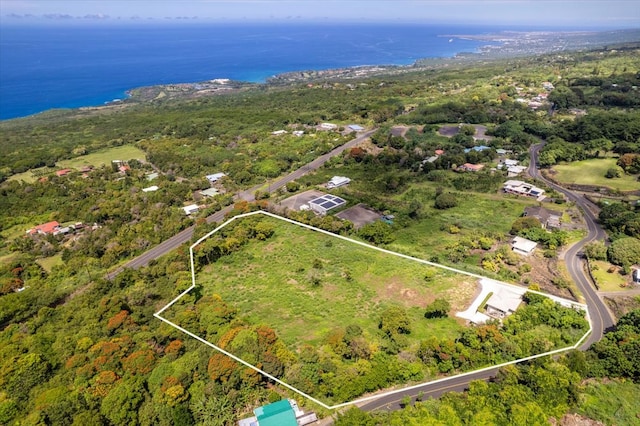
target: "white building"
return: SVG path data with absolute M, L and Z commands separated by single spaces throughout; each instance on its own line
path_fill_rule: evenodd
M 331 180 L 327 183 L 326 187 L 330 189 L 332 188 L 336 188 L 347 184 L 350 183 L 351 179 L 347 177 L 339 176 L 335 176 L 331 178 Z
M 345 200 L 339 197 L 330 194 L 326 194 L 322 196 L 312 200 L 308 202 L 310 209 L 319 214 L 324 215 L 330 210 L 347 204 Z
M 522 295 L 515 291 L 513 291 L 502 286 L 500 286 L 491 296 L 487 301 L 486 310 L 487 314 L 493 317 L 502 319 L 516 311 L 522 301 Z
M 319 125 L 319 128 L 322 130 L 334 130 L 338 128 L 339 127 L 335 124 L 331 123 L 323 123 Z
M 183 207 L 185 214 L 189 216 L 195 213 L 199 210 L 199 206 L 195 204 L 193 204 Z
M 537 246 L 537 243 L 533 241 L 517 236 L 512 239 L 512 250 L 517 253 L 527 256 L 533 253 L 533 252 Z
M 214 174 L 206 175 L 207 180 L 211 183 L 215 183 L 227 174 L 220 172 Z
M 146 188 L 143 188 L 142 191 L 146 193 L 147 192 L 154 192 L 158 190 L 159 188 L 158 186 L 154 185 Z
M 532 185 L 522 181 L 516 180 L 508 180 L 503 184 L 503 188 L 504 192 L 511 193 L 517 195 L 524 196 L 528 196 L 540 200 L 544 198 L 543 194 L 545 191 Z

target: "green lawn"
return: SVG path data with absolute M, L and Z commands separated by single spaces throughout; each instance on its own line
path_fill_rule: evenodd
M 262 323 L 273 327 L 286 344 L 294 347 L 301 343 L 319 344 L 334 327 L 358 324 L 373 341 L 379 337 L 378 320 L 381 312 L 386 306 L 397 304 L 405 307 L 411 319 L 410 345 L 416 345 L 418 341 L 429 336 L 453 337 L 462 327 L 455 319 L 427 320 L 423 317 L 425 307 L 437 297 L 444 297 L 450 301 L 453 311 L 464 309 L 470 302 L 476 288 L 474 279 L 367 248 L 271 218 L 265 218 L 277 231 L 268 241 L 251 243 L 239 251 L 205 268 L 197 277 L 197 283 L 203 287 L 202 294 L 219 293 L 224 300 L 238 308 L 240 315 L 253 323 Z M 427 271 L 435 272 L 435 276 L 427 283 L 424 278 Z M 319 284 L 312 284 L 315 278 Z
M 466 237 L 471 237 L 479 233 L 502 235 L 506 235 L 509 231 L 513 222 L 521 216 L 526 206 L 535 205 L 535 201 L 522 198 L 507 198 L 502 195 L 466 193 L 458 196 L 458 206 L 444 210 L 438 210 L 433 207 L 434 201 L 427 188 L 416 187 L 402 196 L 420 201 L 423 205 L 421 221 L 411 221 L 407 227 L 400 229 L 396 232 L 397 240 L 390 245 L 391 249 L 426 259 L 436 255 L 443 255 L 447 247 Z M 449 225 L 455 225 L 461 230 L 457 235 L 449 232 Z
M 640 183 L 637 175 L 624 175 L 620 178 L 609 179 L 604 176 L 609 168 L 616 167 L 616 158 L 601 158 L 599 159 L 592 159 L 563 164 L 559 164 L 553 167 L 553 170 L 557 172 L 553 177 L 561 183 L 572 184 L 597 185 L 623 191 L 640 190 Z
M 611 273 L 607 272 L 609 268 L 613 265 L 605 261 L 591 261 L 590 264 L 597 266 L 597 268 L 591 272 L 597 283 L 598 287 L 601 291 L 624 291 L 626 285 L 629 281 L 629 277 L 620 275 L 618 271 L 619 268 L 616 267 L 616 271 Z
M 67 160 L 61 160 L 55 164 L 60 168 L 73 168 L 77 169 L 89 165 L 96 167 L 99 167 L 103 165 L 110 165 L 113 160 L 121 160 L 125 161 L 133 159 L 145 160 L 146 158 L 145 152 L 131 145 L 124 145 L 98 151 L 71 159 Z
M 56 266 L 61 265 L 65 262 L 63 262 L 60 254 L 49 257 L 40 259 L 36 261 L 43 269 L 49 273 L 50 273 L 53 267 Z
M 66 160 L 62 160 L 56 163 L 56 168 L 51 168 L 45 167 L 34 169 L 21 173 L 10 176 L 8 180 L 20 180 L 29 183 L 35 182 L 39 178 L 44 176 L 51 175 L 57 170 L 65 168 L 78 169 L 84 166 L 88 166 L 99 167 L 103 165 L 109 165 L 114 160 L 121 160 L 125 161 L 133 159 L 145 160 L 146 156 L 145 152 L 131 145 L 124 145 L 98 151 L 71 159 Z

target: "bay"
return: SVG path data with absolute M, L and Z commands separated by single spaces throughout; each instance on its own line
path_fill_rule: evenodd
M 0 120 L 25 116 L 54 108 L 70 108 L 99 105 L 126 96 L 125 91 L 136 87 L 160 84 L 203 81 L 218 78 L 255 82 L 263 82 L 271 76 L 288 71 L 329 69 L 365 65 L 408 65 L 421 58 L 452 57 L 457 53 L 476 51 L 484 42 L 443 36 L 449 34 L 481 34 L 500 30 L 495 28 L 404 24 L 191 24 L 177 25 L 130 25 L 0 26 Z

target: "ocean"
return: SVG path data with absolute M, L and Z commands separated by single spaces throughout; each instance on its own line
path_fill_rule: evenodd
M 261 83 L 271 76 L 288 71 L 329 69 L 362 65 L 408 65 L 422 58 L 451 57 L 460 52 L 473 52 L 488 43 L 446 36 L 453 34 L 481 34 L 500 30 L 495 28 L 401 24 L 200 24 L 191 23 L 179 25 L 112 25 L 0 26 L 0 120 L 30 115 L 54 108 L 70 108 L 101 105 L 108 101 L 125 98 L 127 90 L 137 87 L 160 84 L 192 82 L 221 78 Z

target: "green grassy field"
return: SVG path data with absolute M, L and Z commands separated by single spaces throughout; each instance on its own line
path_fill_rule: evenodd
M 591 261 L 591 264 L 597 265 L 597 269 L 590 271 L 597 282 L 598 286 L 601 291 L 625 291 L 625 285 L 629 282 L 629 278 L 621 275 L 618 271 L 611 273 L 607 272 L 612 265 L 608 262 L 604 261 Z
M 91 165 L 95 167 L 99 167 L 103 165 L 110 165 L 113 160 L 121 160 L 125 161 L 133 159 L 144 160 L 146 159 L 145 152 L 131 145 L 125 145 L 98 151 L 82 156 L 77 157 L 72 159 L 59 161 L 56 165 L 61 168 L 79 168 L 84 166 Z
M 504 235 L 508 233 L 513 222 L 521 216 L 526 206 L 535 205 L 535 201 L 522 198 L 506 198 L 502 195 L 465 193 L 464 196 L 458 196 L 458 206 L 445 210 L 438 210 L 433 207 L 433 198 L 430 194 L 427 187 L 417 187 L 403 195 L 419 201 L 423 204 L 423 218 L 419 221 L 411 222 L 410 226 L 400 229 L 396 232 L 397 238 L 395 242 L 390 245 L 391 249 L 426 259 L 444 253 L 446 247 L 459 241 L 460 239 L 478 232 Z M 459 234 L 451 234 L 447 228 L 451 225 L 456 225 L 460 230 Z
M 319 344 L 334 327 L 358 324 L 373 341 L 379 336 L 378 322 L 381 311 L 387 306 L 395 304 L 405 307 L 411 320 L 410 346 L 429 336 L 453 337 L 462 327 L 454 318 L 427 320 L 423 317 L 425 307 L 437 297 L 443 297 L 450 301 L 453 312 L 464 309 L 472 299 L 476 288 L 474 279 L 387 254 L 271 218 L 264 218 L 276 228 L 275 235 L 265 242 L 252 242 L 239 251 L 205 268 L 197 277 L 197 283 L 202 286 L 205 294 L 218 293 L 226 301 L 238 308 L 240 315 L 255 323 L 261 323 L 273 327 L 287 344 L 294 347 L 302 343 Z M 424 278 L 429 271 L 436 275 L 427 283 Z
M 53 256 L 45 258 L 39 259 L 36 261 L 43 269 L 49 273 L 50 273 L 53 267 L 55 266 L 62 265 L 63 263 L 61 254 L 58 254 Z
M 616 158 L 601 158 L 599 159 L 592 159 L 563 164 L 558 164 L 552 168 L 558 173 L 554 175 L 555 179 L 562 183 L 571 184 L 596 185 L 623 191 L 640 190 L 640 182 L 638 182 L 638 176 L 624 175 L 620 178 L 609 179 L 604 176 L 609 168 L 616 167 Z
M 133 159 L 146 160 L 145 152 L 131 145 L 124 145 L 101 150 L 71 159 L 58 161 L 55 168 L 42 167 L 13 175 L 8 180 L 20 180 L 29 183 L 35 182 L 38 178 L 52 174 L 57 170 L 64 168 L 78 169 L 84 166 L 90 166 L 99 167 L 103 165 L 109 165 L 114 160 L 121 160 L 125 161 Z

